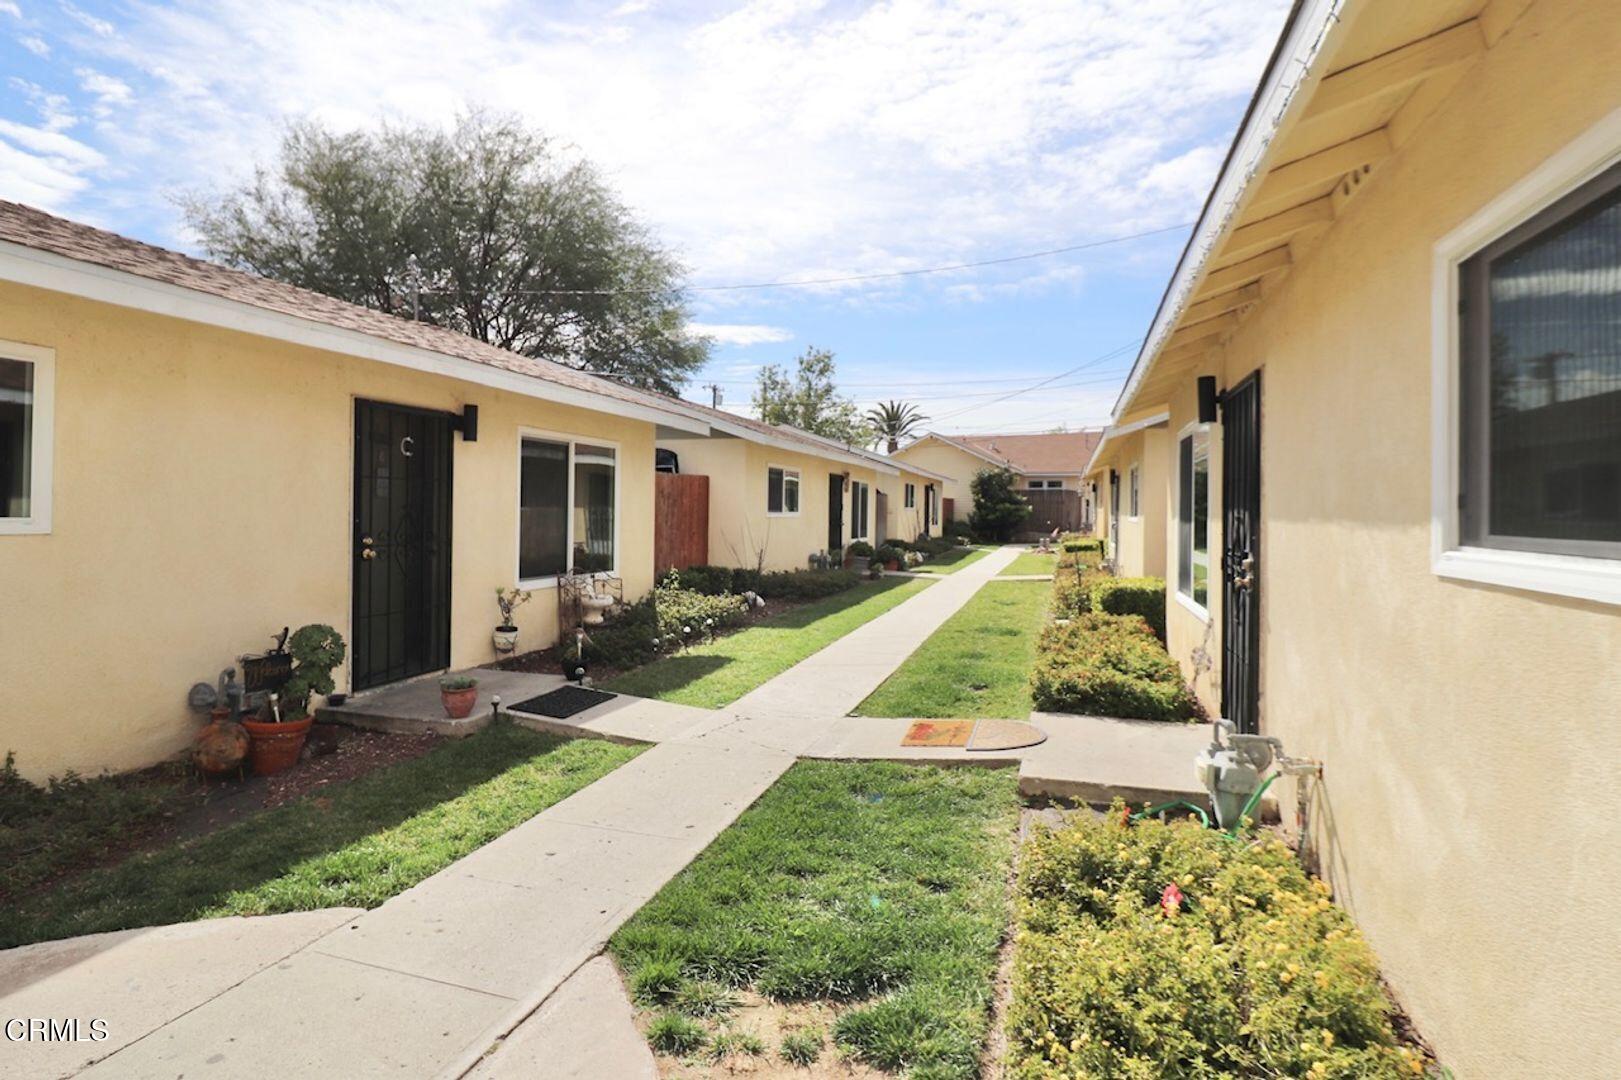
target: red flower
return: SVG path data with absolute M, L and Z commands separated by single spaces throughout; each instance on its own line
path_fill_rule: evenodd
M 1167 917 L 1175 917 L 1180 911 L 1185 896 L 1174 882 L 1166 885 L 1161 894 L 1159 904 Z

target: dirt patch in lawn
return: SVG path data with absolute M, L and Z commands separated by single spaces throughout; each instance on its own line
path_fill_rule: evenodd
M 717 1075 L 745 1075 L 767 1080 L 874 1080 L 895 1076 L 846 1058 L 833 1043 L 831 1033 L 843 1009 L 825 1002 L 789 1003 L 772 1002 L 749 990 L 739 993 L 741 1003 L 723 1026 L 725 1030 L 757 1036 L 767 1049 L 763 1054 L 732 1053 L 718 1060 L 708 1048 L 688 1058 L 655 1052 L 655 1059 L 660 1077 L 666 1080 L 707 1080 Z M 820 1033 L 823 1043 L 819 1056 L 809 1065 L 794 1064 L 782 1059 L 776 1050 L 794 1033 Z M 646 1037 L 649 1024 L 656 1013 L 643 1010 L 637 1017 L 637 1027 Z

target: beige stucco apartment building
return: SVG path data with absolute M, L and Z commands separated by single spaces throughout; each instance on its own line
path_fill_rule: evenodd
M 1611 0 L 1298 3 L 1115 410 L 1117 429 L 1165 413 L 1169 644 L 1209 706 L 1323 764 L 1322 775 L 1283 792 L 1284 817 L 1368 936 L 1399 999 L 1457 1077 L 1616 1077 L 1621 1067 L 1621 839 L 1621 5 Z
M 1167 530 L 1170 441 L 1167 431 L 1168 413 L 1161 413 L 1106 430 L 1086 469 L 1084 481 L 1098 492 L 1095 533 L 1106 540 L 1106 558 L 1120 575 L 1130 577 L 1166 575 Z
M 1016 474 L 1017 486 L 1027 492 L 1056 491 L 1077 492 L 1073 508 L 1075 521 L 1061 523 L 1078 527 L 1093 520 L 1093 485 L 1082 480 L 1086 466 L 1101 436 L 1101 430 L 1030 434 L 948 436 L 935 432 L 928 433 L 896 451 L 895 460 L 952 478 L 943 483 L 943 521 L 967 522 L 973 510 L 972 477 L 985 469 L 1005 468 Z
M 0 202 L 0 754 L 12 750 L 27 777 L 145 766 L 186 746 L 200 722 L 186 707 L 187 688 L 268 647 L 282 627 L 322 621 L 337 628 L 351 648 L 338 687 L 353 690 L 491 658 L 497 587 L 533 587 L 537 598 L 518 612 L 523 647 L 542 648 L 556 637 L 555 577 L 567 569 L 616 573 L 630 598 L 652 587 L 654 442 L 662 432 L 706 436 L 709 424 L 681 404 L 441 331 L 181 256 L 12 204 Z
M 658 441 L 659 448 L 672 453 L 681 474 L 709 476 L 708 561 L 717 565 L 781 570 L 806 568 L 810 556 L 844 548 L 857 540 L 876 545 L 891 537 L 911 541 L 928 531 L 924 512 L 932 503 L 938 525 L 938 488 L 948 479 L 889 458 L 784 425 L 772 425 L 715 409 L 693 406 L 712 428 L 706 436 L 672 431 Z

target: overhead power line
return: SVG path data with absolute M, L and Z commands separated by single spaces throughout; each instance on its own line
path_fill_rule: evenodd
M 682 285 L 673 290 L 661 288 L 560 289 L 513 290 L 524 295 L 606 295 L 659 293 L 668 291 L 687 292 L 720 292 L 807 287 L 896 279 L 996 266 L 1083 251 L 1188 229 L 1197 223 L 1187 222 L 1161 228 L 1054 248 L 982 260 L 896 271 L 876 272 L 803 279 L 704 285 Z M 423 292 L 453 293 L 453 289 L 424 289 Z
M 1135 339 L 1103 354 L 1027 387 L 1011 391 L 989 401 L 972 405 L 932 418 L 936 424 L 1045 387 L 1056 381 L 1110 360 L 1138 347 L 1142 339 Z

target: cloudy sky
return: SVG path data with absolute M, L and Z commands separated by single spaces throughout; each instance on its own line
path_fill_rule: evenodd
M 942 431 L 1026 431 L 1102 422 L 1141 336 L 1281 25 L 1286 0 L 895 0 L 870 4 L 797 0 L 534 2 L 495 0 L 181 0 L 173 3 L 0 0 L 0 195 L 167 246 L 196 250 L 173 203 L 176 193 L 232 186 L 271 155 L 287 118 L 308 116 L 345 129 L 388 119 L 447 123 L 469 104 L 518 113 L 602 167 L 630 203 L 687 264 L 694 287 L 891 273 L 996 259 L 1168 229 L 1137 240 L 984 268 L 800 288 L 694 291 L 694 320 L 718 341 L 714 362 L 688 394 L 707 401 L 698 383 L 720 383 L 728 407 L 744 406 L 759 365 L 788 362 L 810 344 L 835 350 L 844 387 L 861 402 L 894 395 L 918 402 Z

